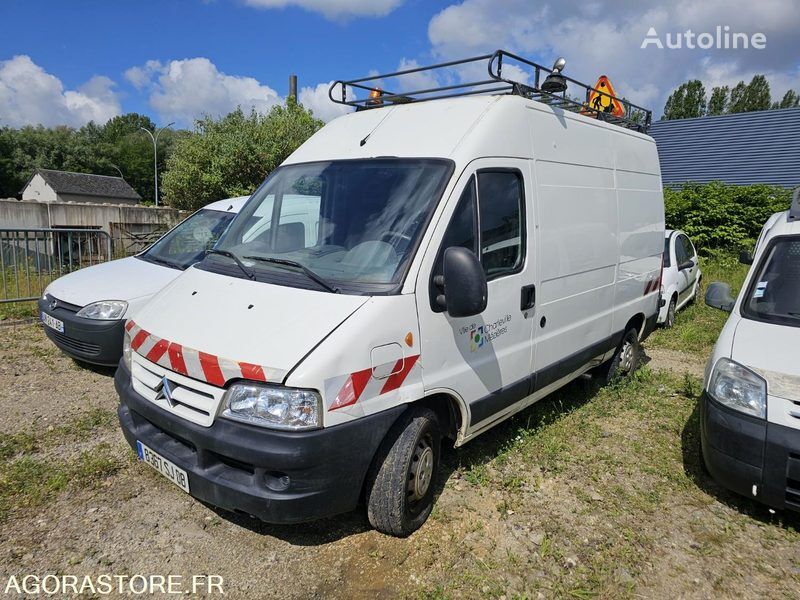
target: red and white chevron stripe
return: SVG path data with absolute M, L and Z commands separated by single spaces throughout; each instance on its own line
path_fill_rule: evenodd
M 125 327 L 131 338 L 131 349 L 147 359 L 165 368 L 189 377 L 221 387 L 229 380 L 242 378 L 262 382 L 280 382 L 286 373 L 281 370 L 254 364 L 222 358 L 157 337 L 136 324 L 133 320 L 128 320 Z
M 327 410 L 331 411 L 354 405 L 359 399 L 376 397 L 397 390 L 401 386 L 417 362 L 419 355 L 414 355 L 397 361 L 391 370 L 393 374 L 386 378 L 382 379 L 373 378 L 373 371 L 372 367 L 349 374 L 344 382 Z

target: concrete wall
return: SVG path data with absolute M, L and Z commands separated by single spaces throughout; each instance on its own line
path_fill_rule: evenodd
M 12 199 L 0 200 L 0 228 L 96 227 L 111 233 L 112 224 L 154 225 L 163 228 L 172 227 L 189 213 L 175 209 L 163 207 L 147 207 L 132 205 L 120 205 L 85 203 L 44 203 L 33 201 L 19 201 Z
M 41 175 L 37 173 L 33 177 L 30 182 L 25 188 L 22 193 L 22 199 L 27 201 L 50 202 L 56 202 L 58 198 L 54 190 L 49 186 Z
M 95 204 L 108 204 L 132 206 L 137 206 L 139 201 L 135 199 L 121 199 L 117 198 L 113 199 L 97 196 L 86 195 L 68 194 L 61 193 L 57 195 L 57 201 L 61 202 Z

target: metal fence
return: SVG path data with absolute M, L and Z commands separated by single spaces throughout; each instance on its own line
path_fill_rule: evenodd
M 0 277 L 2 281 L 0 303 L 5 303 L 34 300 L 40 297 L 46 287 L 52 280 L 80 268 L 112 260 L 112 244 L 110 234 L 98 229 L 54 228 L 26 228 L 0 229 Z

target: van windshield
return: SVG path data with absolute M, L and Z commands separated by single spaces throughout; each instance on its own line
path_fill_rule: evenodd
M 233 218 L 236 213 L 206 209 L 201 209 L 186 219 L 158 240 L 145 251 L 136 256 L 141 259 L 177 269 L 184 270 L 193 264 L 203 259 L 206 251 L 214 245 Z
M 777 238 L 768 249 L 759 267 L 758 275 L 753 280 L 742 308 L 744 316 L 762 321 L 785 325 L 800 326 L 800 235 L 791 237 Z
M 200 268 L 235 276 L 248 276 L 242 265 L 256 280 L 312 289 L 335 289 L 355 293 L 386 293 L 395 289 L 402 280 L 420 237 L 444 189 L 452 169 L 451 163 L 445 160 L 383 158 L 309 163 L 281 167 L 256 191 L 215 247 L 219 252 L 208 256 Z M 234 264 L 237 258 L 243 265 Z

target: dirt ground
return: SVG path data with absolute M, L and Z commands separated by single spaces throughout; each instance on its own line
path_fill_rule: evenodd
M 447 449 L 443 461 L 443 484 L 433 515 L 422 529 L 407 539 L 395 539 L 371 531 L 363 510 L 320 522 L 292 527 L 274 527 L 200 504 L 135 459 L 114 422 L 116 397 L 110 372 L 84 369 L 54 350 L 37 325 L 0 328 L 0 582 L 15 574 L 216 574 L 223 577 L 227 598 L 359 598 L 363 597 L 462 598 L 638 597 L 655 598 L 795 598 L 800 596 L 800 540 L 795 516 L 778 514 L 724 492 L 703 474 L 697 459 L 697 398 L 703 366 L 697 359 L 674 351 L 650 350 L 648 366 L 633 381 L 604 389 L 580 380 L 461 449 Z

